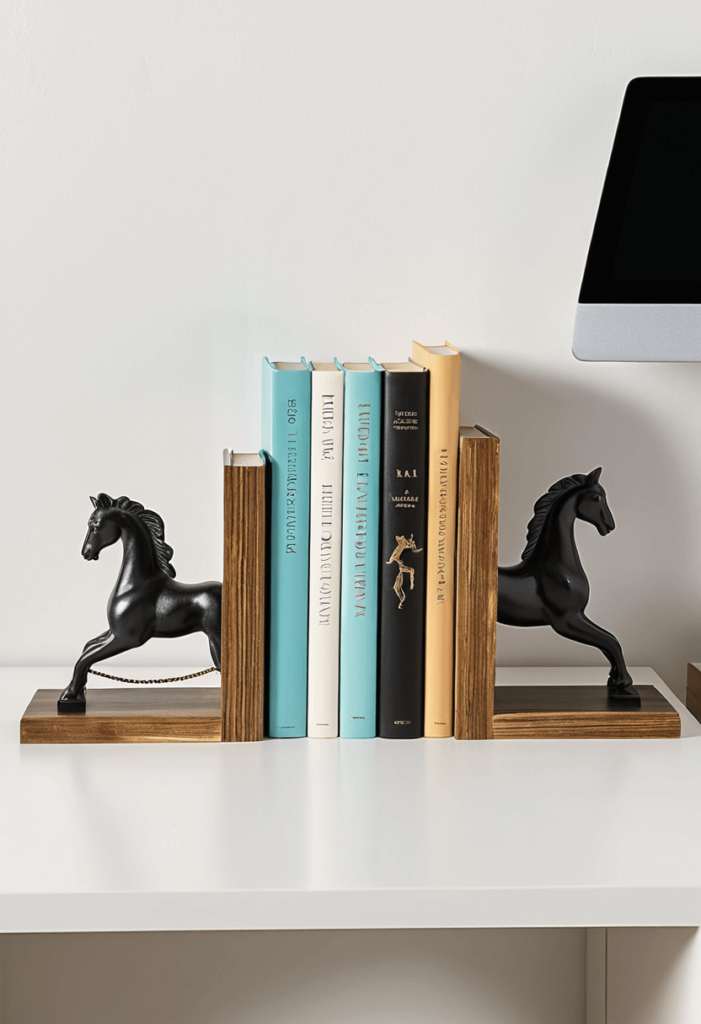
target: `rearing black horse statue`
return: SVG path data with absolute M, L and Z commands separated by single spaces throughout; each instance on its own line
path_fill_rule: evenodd
M 589 584 L 577 551 L 574 535 L 575 519 L 593 524 L 604 537 L 616 527 L 607 502 L 605 491 L 599 482 L 601 467 L 586 475 L 576 474 L 557 481 L 537 501 L 527 531 L 527 542 L 518 565 L 498 569 L 498 621 L 507 625 L 527 627 L 549 625 L 560 635 L 576 642 L 597 647 L 611 663 L 608 685 L 610 697 L 632 703 L 641 701 L 627 669 L 620 643 L 614 635 L 589 620 L 584 613 L 590 594 Z
M 159 515 L 124 496 L 114 499 L 102 492 L 97 498 L 91 497 L 94 508 L 88 522 L 88 531 L 82 549 L 83 558 L 96 561 L 101 550 L 122 538 L 124 549 L 121 570 L 107 605 L 108 630 L 88 642 L 76 664 L 71 682 L 58 699 L 58 712 L 85 712 L 85 690 L 88 671 L 93 664 L 143 644 L 153 637 L 177 637 L 199 631 L 207 635 L 214 664 L 218 670 L 221 666 L 221 583 L 216 582 L 188 585 L 174 582 L 175 570 L 170 561 L 174 550 L 164 542 L 164 522 Z

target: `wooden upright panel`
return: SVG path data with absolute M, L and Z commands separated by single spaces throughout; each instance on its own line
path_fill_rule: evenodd
M 455 738 L 469 740 L 492 739 L 493 731 L 496 637 L 498 550 L 499 468 L 500 443 L 498 438 L 478 427 L 460 427 L 459 447 L 456 566 L 455 679 Z
M 264 738 L 265 621 L 266 471 L 265 460 L 259 455 L 240 455 L 225 453 L 224 482 L 224 568 L 222 622 L 222 699 L 221 740 L 226 741 L 256 741 Z

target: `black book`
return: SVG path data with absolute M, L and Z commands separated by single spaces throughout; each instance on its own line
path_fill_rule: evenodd
M 383 364 L 383 448 L 380 503 L 381 517 L 378 695 L 378 736 L 385 738 L 417 738 L 423 735 L 427 496 L 429 373 L 421 366 L 408 362 Z

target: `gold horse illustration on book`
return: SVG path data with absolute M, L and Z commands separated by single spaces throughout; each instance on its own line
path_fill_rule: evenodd
M 403 552 L 407 550 L 419 553 L 423 550 L 417 548 L 412 534 L 408 540 L 403 536 L 394 536 L 397 542 L 397 546 L 386 564 L 396 563 L 398 567 L 398 573 L 393 588 L 399 600 L 399 608 L 401 609 L 406 597 L 403 587 L 403 576 L 408 573 L 410 578 L 410 589 L 414 588 L 415 569 L 404 564 L 401 558 Z

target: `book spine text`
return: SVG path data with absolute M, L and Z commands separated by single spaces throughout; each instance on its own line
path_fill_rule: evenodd
M 457 497 L 457 463 L 460 408 L 460 354 L 446 345 L 447 354 L 438 354 L 414 342 L 412 359 L 430 370 L 429 399 L 428 510 L 427 533 L 426 638 L 424 707 L 424 735 L 428 737 L 447 737 L 453 735 L 454 683 L 454 565 Z
M 346 371 L 345 376 L 343 534 L 342 551 L 340 684 L 340 736 L 350 738 L 368 738 L 376 736 L 378 591 L 380 438 L 381 426 L 381 371 Z
M 429 376 L 427 372 L 389 372 L 384 374 L 382 485 L 381 496 L 380 604 L 378 694 L 378 735 L 387 738 L 416 738 L 423 735 L 424 652 L 425 616 L 428 424 L 428 390 Z
M 311 423 L 310 552 L 308 690 L 307 733 L 310 737 L 329 738 L 338 736 L 341 545 L 344 374 L 340 371 L 312 370 Z
M 297 737 L 306 735 L 307 709 L 307 631 L 309 571 L 310 403 L 311 402 L 310 370 L 280 370 L 263 360 L 263 412 L 262 439 L 271 461 L 270 540 L 269 673 L 268 730 L 270 737 Z

